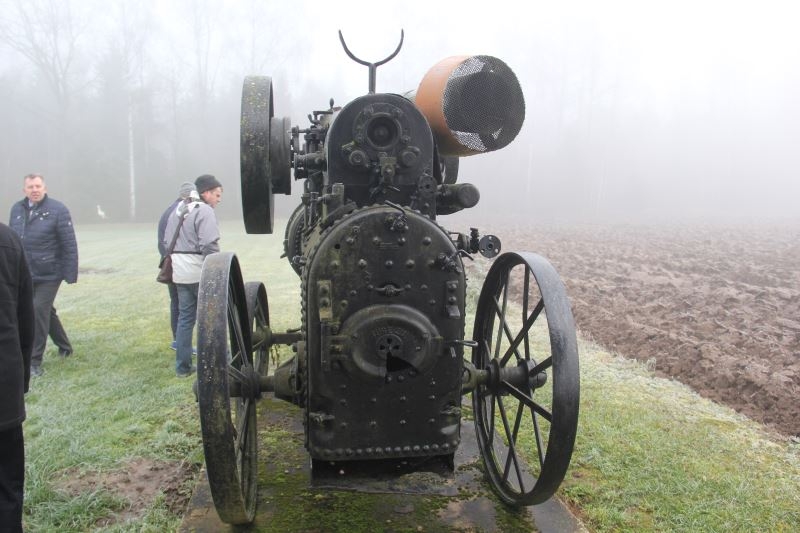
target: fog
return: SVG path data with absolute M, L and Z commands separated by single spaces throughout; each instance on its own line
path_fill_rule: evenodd
M 6 217 L 12 203 L 22 198 L 22 176 L 33 171 L 45 175 L 50 195 L 67 203 L 78 223 L 101 222 L 96 209 L 100 204 L 109 222 L 154 221 L 176 193 L 180 182 L 212 172 L 225 184 L 225 197 L 217 212 L 221 218 L 241 219 L 238 166 L 240 94 L 243 77 L 252 74 L 272 76 L 276 113 L 305 128 L 309 111 L 326 108 L 331 97 L 339 106 L 368 91 L 367 69 L 347 59 L 336 34 L 340 28 L 353 53 L 374 62 L 393 52 L 403 28 L 406 39 L 398 57 L 377 70 L 378 92 L 403 92 L 414 89 L 429 67 L 449 55 L 489 54 L 503 59 L 517 74 L 526 98 L 526 121 L 517 139 L 502 151 L 462 159 L 459 180 L 476 184 L 483 193 L 475 215 L 504 214 L 519 217 L 520 223 L 561 222 L 776 219 L 797 217 L 800 194 L 800 35 L 795 26 L 800 10 L 793 2 L 667 1 L 546 2 L 468 1 L 339 2 L 232 0 L 97 1 L 93 0 L 0 0 L 0 212 Z M 296 198 L 276 197 L 276 213 L 285 215 L 296 205 Z

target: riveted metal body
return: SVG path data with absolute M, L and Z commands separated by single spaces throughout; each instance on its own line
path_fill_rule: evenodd
M 452 454 L 459 443 L 462 349 L 456 342 L 464 339 L 465 311 L 465 277 L 458 251 L 447 233 L 427 216 L 385 205 L 374 205 L 354 210 L 324 230 L 318 226 L 309 238 L 309 259 L 303 271 L 307 376 L 308 448 L 313 458 L 330 460 Z

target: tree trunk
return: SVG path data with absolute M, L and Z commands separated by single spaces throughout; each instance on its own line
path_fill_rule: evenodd
M 131 222 L 135 221 L 136 217 L 136 185 L 134 147 L 133 107 L 130 95 L 129 94 L 128 103 L 128 141 L 129 163 L 129 200 L 130 206 L 129 217 Z

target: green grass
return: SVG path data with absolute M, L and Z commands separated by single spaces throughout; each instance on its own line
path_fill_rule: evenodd
M 149 225 L 77 227 L 81 272 L 76 285 L 63 285 L 55 303 L 75 350 L 74 356 L 61 361 L 49 345 L 44 359 L 45 376 L 34 379 L 26 399 L 28 416 L 24 426 L 26 442 L 26 478 L 25 531 L 154 531 L 175 530 L 181 518 L 168 512 L 164 499 L 157 499 L 140 520 L 102 527 L 96 525 L 124 509 L 127 503 L 101 489 L 75 495 L 63 490 L 65 476 L 80 472 L 116 472 L 134 457 L 201 464 L 203 459 L 196 406 L 191 388 L 193 380 L 176 379 L 174 369 L 175 357 L 170 345 L 167 288 L 155 281 L 158 259 L 155 244 L 155 228 Z M 222 248 L 237 250 L 246 280 L 267 280 L 272 311 L 272 326 L 285 329 L 299 324 L 299 282 L 285 260 L 279 258 L 282 246 L 279 237 L 245 236 L 239 224 L 222 225 Z
M 582 348 L 582 402 L 578 438 L 569 476 L 563 490 L 569 500 L 581 509 L 582 518 L 590 528 L 599 531 L 797 531 L 800 526 L 800 443 L 795 439 L 785 439 L 765 432 L 759 425 L 732 411 L 700 397 L 683 385 L 667 380 L 657 379 L 642 365 L 613 356 L 586 343 Z
M 199 423 L 190 381 L 174 378 L 174 353 L 170 348 L 167 289 L 156 282 L 155 225 L 78 226 L 82 272 L 77 285 L 62 285 L 56 304 L 75 349 L 75 356 L 61 361 L 50 346 L 45 356 L 45 376 L 34 379 L 27 398 L 28 418 L 24 426 L 27 453 L 25 531 L 167 531 L 176 529 L 181 517 L 169 511 L 166 495 L 157 496 L 152 504 L 130 521 L 105 524 L 125 511 L 129 503 L 105 489 L 88 487 L 76 495 L 64 489 L 66 479 L 84 472 L 117 472 L 135 458 L 198 464 L 202 462 Z M 800 443 L 771 435 L 749 420 L 701 398 L 679 384 L 654 378 L 646 367 L 616 357 L 588 343 L 581 344 L 582 402 L 578 438 L 571 468 L 559 494 L 576 508 L 588 529 L 595 531 L 794 531 L 800 529 Z M 245 279 L 265 281 L 269 295 L 271 324 L 278 330 L 299 326 L 299 280 L 281 255 L 282 228 L 271 236 L 245 235 L 239 222 L 222 226 L 222 249 L 237 251 Z M 345 523 L 350 515 L 362 512 L 360 500 L 345 505 L 332 496 L 321 505 L 329 516 L 341 507 L 348 510 L 338 521 Z M 471 289 L 477 288 L 479 275 L 472 274 Z

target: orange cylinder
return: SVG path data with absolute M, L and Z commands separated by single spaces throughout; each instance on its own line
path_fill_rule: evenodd
M 509 144 L 519 132 L 524 121 L 525 111 L 524 96 L 515 74 L 504 62 L 491 56 L 453 56 L 441 60 L 426 73 L 416 91 L 414 101 L 431 125 L 441 155 L 452 156 L 465 156 L 497 150 Z

